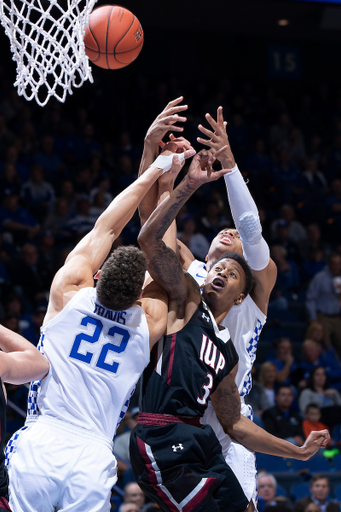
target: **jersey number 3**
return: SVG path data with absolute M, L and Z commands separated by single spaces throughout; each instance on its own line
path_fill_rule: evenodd
M 117 335 L 121 337 L 121 342 L 118 346 L 111 343 L 104 344 L 101 350 L 97 361 L 95 365 L 97 367 L 111 372 L 116 374 L 119 364 L 120 363 L 114 361 L 109 364 L 106 359 L 109 352 L 121 353 L 125 350 L 130 337 L 129 332 L 125 329 L 116 326 L 112 326 L 108 331 L 107 336 L 113 337 Z M 81 320 L 81 325 L 86 326 L 89 324 L 95 325 L 95 329 L 92 335 L 81 333 L 76 336 L 70 353 L 70 357 L 74 358 L 86 363 L 90 364 L 94 355 L 91 351 L 83 352 L 79 352 L 80 346 L 83 340 L 89 343 L 97 343 L 103 330 L 103 323 L 98 319 L 87 316 Z

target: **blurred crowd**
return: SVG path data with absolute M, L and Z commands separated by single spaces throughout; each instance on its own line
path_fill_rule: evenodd
M 97 218 L 117 194 L 136 179 L 146 131 L 153 120 L 170 100 L 182 95 L 189 106 L 183 134 L 197 150 L 202 149 L 195 140 L 201 135 L 197 128 L 199 123 L 205 124 L 205 112 L 215 116 L 217 106 L 222 106 L 233 153 L 258 207 L 264 235 L 278 270 L 278 279 L 270 300 L 269 317 L 281 319 L 291 308 L 299 306 L 300 320 L 305 326 L 304 336 L 298 338 L 296 332 L 273 339 L 269 351 L 256 360 L 253 388 L 248 400 L 254 407 L 255 421 L 272 433 L 300 445 L 310 431 L 317 428 L 329 428 L 334 446 L 340 443 L 341 407 L 341 325 L 340 308 L 341 284 L 341 92 L 324 85 L 286 95 L 271 87 L 259 90 L 250 83 L 233 84 L 225 78 L 212 83 L 198 81 L 183 88 L 173 77 L 151 84 L 145 76 L 137 76 L 134 83 L 117 85 L 112 90 L 100 79 L 64 104 L 51 100 L 44 109 L 19 97 L 0 67 L 0 321 L 7 327 L 20 333 L 36 345 L 39 339 L 39 329 L 45 314 L 49 290 L 53 276 L 77 241 L 92 228 Z M 178 236 L 198 259 L 204 259 L 211 241 L 221 229 L 233 225 L 224 183 L 220 181 L 200 188 L 178 215 Z M 135 244 L 140 225 L 137 213 L 115 244 Z M 25 410 L 27 390 L 13 386 L 8 397 Z M 120 435 L 130 432 L 129 417 L 121 426 Z

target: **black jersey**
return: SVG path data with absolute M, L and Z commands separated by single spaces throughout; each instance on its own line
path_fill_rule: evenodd
M 154 347 L 151 353 L 151 360 L 144 372 L 142 379 L 142 388 L 140 408 L 141 412 L 175 415 L 180 416 L 203 416 L 210 393 L 214 392 L 221 380 L 228 374 L 238 361 L 238 356 L 231 339 L 226 343 L 216 336 L 215 330 L 209 313 L 205 304 L 201 302 L 191 319 L 179 332 L 162 337 Z

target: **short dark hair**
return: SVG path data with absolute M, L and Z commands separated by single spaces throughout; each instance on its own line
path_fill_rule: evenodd
M 320 412 L 320 410 L 319 406 L 315 403 L 310 403 L 306 406 L 305 411 L 306 414 L 309 410 L 314 409 L 318 409 Z
M 147 267 L 147 259 L 145 255 L 141 250 L 134 246 L 123 246 L 116 249 L 103 265 L 97 284 L 96 289 L 97 298 L 100 304 L 106 308 L 115 311 L 122 311 L 130 308 L 138 298 L 142 288 Z
M 225 252 L 219 259 L 212 263 L 211 267 L 210 267 L 209 271 L 220 261 L 224 259 L 232 259 L 239 263 L 243 270 L 245 275 L 245 284 L 244 288 L 243 293 L 245 297 L 250 293 L 254 285 L 254 281 L 251 268 L 250 267 L 243 256 L 236 252 Z
M 283 384 L 279 386 L 278 386 L 275 392 L 276 397 L 282 389 L 289 389 L 293 395 L 293 391 L 290 385 L 287 385 Z
M 310 486 L 318 480 L 323 479 L 327 480 L 329 486 L 330 486 L 330 482 L 328 477 L 323 474 L 314 474 L 310 480 L 309 483 Z

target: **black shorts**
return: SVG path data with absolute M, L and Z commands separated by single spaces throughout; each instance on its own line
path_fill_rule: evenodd
M 221 451 L 221 447 L 213 431 L 208 424 L 200 428 L 195 426 L 179 423 L 163 426 L 155 426 L 137 425 L 132 432 L 130 442 L 131 464 L 137 482 L 148 497 L 159 505 L 163 511 L 182 512 L 200 512 L 213 498 L 220 512 L 244 512 L 248 505 L 248 501 L 236 477 L 225 461 Z

